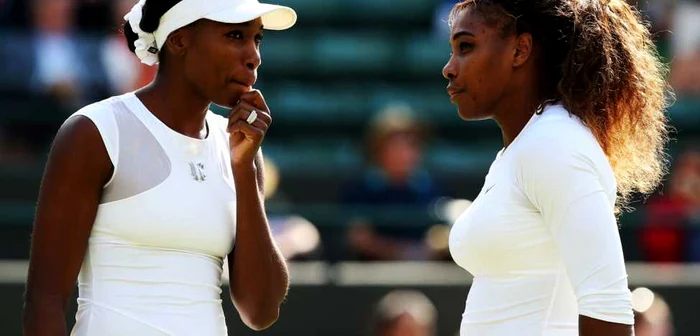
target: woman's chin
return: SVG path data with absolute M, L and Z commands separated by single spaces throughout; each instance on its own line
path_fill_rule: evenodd
M 458 114 L 461 119 L 467 121 L 479 120 L 473 112 L 473 110 L 460 108 L 458 106 Z
M 491 118 L 491 115 L 482 111 L 477 110 L 471 107 L 468 108 L 464 107 L 457 106 L 457 111 L 459 116 L 462 120 L 469 121 L 474 121 L 485 120 Z
M 220 106 L 227 108 L 233 108 L 239 101 L 243 93 L 243 91 L 236 92 L 230 91 L 224 95 L 213 100 L 213 103 Z

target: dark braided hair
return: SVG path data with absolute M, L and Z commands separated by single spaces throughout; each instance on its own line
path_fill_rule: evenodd
M 670 88 L 666 81 L 667 68 L 661 61 L 646 23 L 641 20 L 639 12 L 623 0 L 465 0 L 455 5 L 450 15 L 450 27 L 462 10 L 469 9 L 484 17 L 486 24 L 502 29 L 503 37 L 529 32 L 542 51 L 540 66 L 544 79 L 545 100 L 560 101 L 572 113 L 580 118 L 593 132 L 613 167 L 618 187 L 618 209 L 624 209 L 634 193 L 648 194 L 656 188 L 667 171 L 667 161 L 664 151 L 668 138 L 669 127 L 665 111 L 672 96 Z
M 142 20 L 140 23 L 140 28 L 145 32 L 152 33 L 157 30 L 162 16 L 169 10 L 182 0 L 147 0 L 143 8 Z M 127 20 L 123 26 L 123 34 L 126 38 L 129 49 L 133 52 L 135 52 L 135 48 L 134 43 L 139 37 L 133 30 Z

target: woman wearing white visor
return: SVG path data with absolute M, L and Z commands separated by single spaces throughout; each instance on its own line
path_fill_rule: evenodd
M 85 107 L 68 119 L 60 129 L 52 147 L 41 188 L 33 236 L 25 305 L 24 326 L 26 336 L 66 335 L 65 310 L 77 278 L 79 287 L 78 310 L 71 336 L 227 335 L 227 330 L 220 300 L 223 259 L 228 258 L 231 297 L 244 322 L 253 329 L 264 329 L 276 321 L 289 284 L 287 268 L 270 235 L 263 203 L 262 160 L 259 149 L 271 121 L 270 112 L 261 93 L 252 89 L 261 62 L 259 48 L 263 28 L 281 30 L 293 26 L 297 16 L 291 8 L 260 3 L 256 0 L 141 0 L 126 17 L 125 36 L 136 55 L 147 65 L 159 64 L 157 78 L 147 87 Z M 209 111 L 211 102 L 232 108 L 228 120 Z

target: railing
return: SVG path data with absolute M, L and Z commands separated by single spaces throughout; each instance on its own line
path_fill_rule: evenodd
M 471 284 L 472 276 L 467 272 L 453 263 L 447 262 L 341 262 L 333 264 L 324 262 L 290 262 L 289 267 L 293 286 L 304 286 L 331 285 L 344 287 L 363 286 L 383 286 L 387 287 L 414 286 L 465 286 Z M 700 264 L 659 264 L 635 262 L 626 264 L 630 286 L 683 286 L 700 287 Z M 25 284 L 28 266 L 28 261 L 0 260 L 0 283 L 9 284 Z M 227 279 L 227 267 L 224 268 L 223 280 Z M 223 281 L 225 287 L 227 282 Z

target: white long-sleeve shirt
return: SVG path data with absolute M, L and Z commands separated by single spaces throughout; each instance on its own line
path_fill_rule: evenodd
M 542 114 L 534 116 L 511 144 L 499 153 L 490 168 L 481 192 L 469 208 L 455 222 L 450 235 L 450 251 L 455 261 L 475 277 L 469 292 L 461 326 L 461 336 L 542 336 L 578 336 L 578 314 L 601 320 L 630 325 L 634 323 L 631 301 L 620 238 L 614 214 L 616 183 L 610 164 L 591 131 L 559 104 L 545 108 Z

